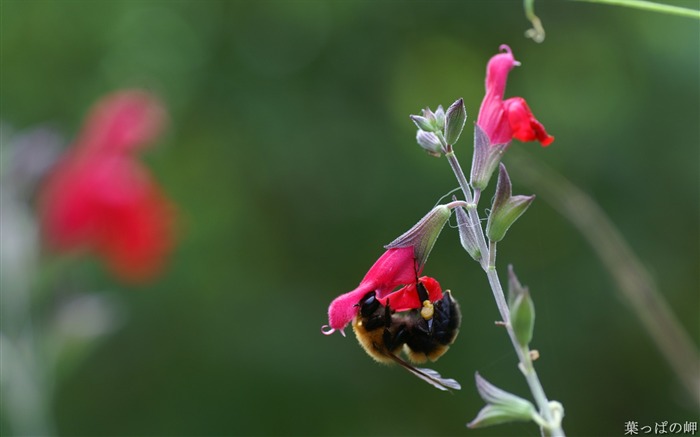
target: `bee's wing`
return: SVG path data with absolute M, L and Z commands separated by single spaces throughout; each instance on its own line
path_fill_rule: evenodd
M 456 380 L 449 378 L 442 378 L 440 374 L 436 371 L 432 369 L 426 368 L 415 368 L 416 371 L 423 373 L 435 383 L 431 382 L 430 383 L 443 390 L 449 389 L 460 390 L 462 386 Z M 440 386 L 436 385 L 436 383 Z
M 442 378 L 438 372 L 434 370 L 426 368 L 418 368 L 414 367 L 401 358 L 393 354 L 390 354 L 393 359 L 400 365 L 408 371 L 436 388 L 443 391 L 448 391 L 449 389 L 460 390 L 462 386 L 455 380 Z

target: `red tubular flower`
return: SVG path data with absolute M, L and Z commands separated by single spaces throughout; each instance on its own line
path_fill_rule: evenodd
M 103 99 L 95 105 L 88 117 L 76 146 L 96 151 L 129 152 L 150 144 L 161 131 L 166 118 L 165 111 L 161 104 L 150 94 L 139 90 L 125 90 L 113 94 Z
M 416 287 L 416 277 L 422 270 L 423 265 L 417 265 L 413 246 L 389 249 L 375 262 L 357 288 L 336 298 L 331 304 L 328 311 L 329 319 L 329 329 L 323 333 L 330 334 L 336 330 L 342 330 L 357 314 L 359 309 L 358 304 L 365 295 L 372 291 L 376 292 L 377 299 L 385 305 L 389 302 L 392 308 L 398 311 L 402 311 L 421 307 Z M 442 299 L 442 290 L 435 279 L 427 277 L 423 277 L 418 280 L 426 287 L 431 301 Z
M 477 125 L 487 134 L 492 145 L 509 143 L 513 138 L 523 141 L 529 141 L 538 140 L 544 147 L 555 141 L 553 136 L 548 135 L 544 127 L 534 116 L 523 98 L 517 97 L 503 100 L 508 74 L 514 66 L 521 65 L 514 58 L 510 49 L 507 45 L 502 45 L 499 49 L 505 51 L 492 57 L 487 66 L 486 85 L 486 94 L 482 102 L 477 121 Z
M 172 246 L 173 207 L 132 152 L 154 138 L 163 124 L 164 112 L 161 105 L 149 94 L 139 91 L 121 91 L 105 98 L 91 111 L 81 135 L 75 145 L 58 164 L 46 180 L 40 191 L 39 206 L 43 231 L 49 245 L 55 250 L 68 251 L 83 248 L 100 255 L 118 276 L 126 281 L 137 282 L 151 278 L 160 270 L 164 258 Z
M 329 325 L 324 327 L 324 333 L 328 335 L 337 330 L 342 330 L 358 313 L 360 301 L 370 292 L 374 292 L 377 299 L 385 307 L 389 302 L 392 309 L 400 311 L 421 308 L 422 302 L 418 300 L 417 277 L 421 272 L 430 252 L 444 225 L 451 215 L 451 208 L 446 205 L 437 205 L 410 229 L 385 247 L 387 251 L 374 263 L 357 288 L 336 298 L 328 308 Z M 442 298 L 442 292 L 438 283 L 432 278 L 423 277 L 418 279 L 425 287 L 431 302 Z
M 383 306 L 390 305 L 392 310 L 399 312 L 405 311 L 422 307 L 422 303 L 419 299 L 418 295 L 417 284 L 413 282 L 391 293 L 383 298 L 377 298 Z M 417 279 L 422 284 L 428 292 L 429 299 L 432 303 L 443 298 L 442 290 L 438 281 L 430 277 L 424 276 Z

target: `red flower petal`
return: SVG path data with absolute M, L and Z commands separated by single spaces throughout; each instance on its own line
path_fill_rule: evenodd
M 363 283 L 352 291 L 342 295 L 333 300 L 328 309 L 329 325 L 332 330 L 342 330 L 357 314 L 359 310 L 358 303 L 362 300 L 365 295 L 373 290 L 372 284 L 368 283 Z
M 162 129 L 166 117 L 164 109 L 158 100 L 148 93 L 140 90 L 124 90 L 109 95 L 101 100 L 90 112 L 78 141 L 79 147 L 96 151 L 130 151 L 147 144 L 156 138 Z
M 548 135 L 543 125 L 535 118 L 525 100 L 520 97 L 515 97 L 509 99 L 504 102 L 504 106 L 505 110 L 508 115 L 508 120 L 513 133 L 513 137 L 524 142 L 538 140 L 543 147 L 551 144 L 554 140 L 553 136 Z
M 91 206 L 89 189 L 91 185 L 90 181 L 85 181 L 85 175 L 80 166 L 68 158 L 58 165 L 46 181 L 40 195 L 40 212 L 43 230 L 51 246 L 59 250 L 71 250 L 86 244 L 92 237 L 97 219 L 95 210 Z
M 508 46 L 503 45 L 499 48 L 506 51 L 492 57 L 487 66 L 486 85 L 486 93 L 481 105 L 477 121 L 477 125 L 487 134 L 491 145 L 508 143 L 514 138 L 523 141 L 539 140 L 543 147 L 551 144 L 555 138 L 547 134 L 543 126 L 533 115 L 523 98 L 517 97 L 503 100 L 508 75 L 511 69 L 520 64 L 514 58 Z
M 382 299 L 378 299 L 382 305 L 390 305 L 392 310 L 399 312 L 413 309 L 422 308 L 422 303 L 418 296 L 417 287 L 415 283 L 411 283 L 392 293 Z M 428 293 L 428 299 L 432 302 L 442 299 L 443 295 L 442 290 L 437 280 L 430 277 L 425 276 L 418 279 L 423 284 Z
M 50 243 L 55 249 L 66 251 L 84 248 L 95 251 L 101 255 L 121 278 L 131 282 L 149 279 L 159 271 L 162 261 L 172 244 L 172 208 L 159 189 L 137 162 L 128 157 L 96 154 L 87 159 L 74 157 L 61 165 L 48 181 L 42 194 L 40 205 L 43 229 Z
M 355 316 L 359 309 L 357 305 L 368 292 L 375 291 L 379 299 L 383 298 L 400 286 L 406 284 L 415 282 L 416 275 L 421 272 L 416 272 L 413 246 L 403 248 L 389 249 L 374 263 L 357 288 L 336 298 L 330 305 L 328 311 L 330 328 L 334 330 L 343 329 Z
M 503 108 L 503 99 L 508 75 L 511 69 L 519 64 L 514 58 L 510 49 L 507 45 L 502 45 L 500 49 L 506 51 L 492 57 L 487 65 L 486 84 L 486 93 L 481 105 L 477 121 L 477 125 L 487 134 L 490 140 L 491 144 L 504 144 L 509 142 L 512 137 L 512 132 Z
M 377 260 L 367 273 L 360 284 L 370 283 L 377 292 L 377 297 L 381 298 L 390 292 L 394 290 L 397 286 L 413 282 L 420 271 L 415 264 L 414 251 L 414 247 L 402 247 L 404 248 L 389 249 Z
M 129 152 L 135 147 L 151 140 L 159 130 L 165 114 L 155 99 L 146 93 L 135 91 L 117 92 L 100 102 L 89 117 L 79 144 L 58 164 L 42 186 L 39 199 L 39 207 L 43 232 L 50 246 L 61 251 L 84 249 L 94 251 L 104 259 L 120 278 L 129 281 L 141 281 L 153 277 L 159 270 L 165 256 L 172 246 L 173 232 L 173 208 L 146 170 Z

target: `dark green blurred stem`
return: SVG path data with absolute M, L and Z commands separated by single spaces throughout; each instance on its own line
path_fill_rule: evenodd
M 49 360 L 46 350 L 46 340 L 41 324 L 34 319 L 36 311 L 48 297 L 45 290 L 58 269 L 49 268 L 36 277 L 23 283 L 24 286 L 18 287 L 8 283 L 3 290 L 3 303 L 11 302 L 11 317 L 6 313 L 2 319 L 0 334 L 0 341 L 2 345 L 2 357 L 3 371 L 13 375 L 12 381 L 3 381 L 2 400 L 4 412 L 8 413 L 6 420 L 9 427 L 15 435 L 37 435 L 46 436 L 53 435 L 55 431 L 52 410 L 53 389 L 54 385 L 53 363 Z M 21 270 L 12 274 L 24 274 Z M 10 309 L 2 307 L 3 312 Z
M 586 2 L 607 4 L 627 7 L 662 13 L 688 17 L 693 18 L 700 19 L 700 11 L 681 7 L 639 0 L 575 0 Z
M 509 153 L 510 164 L 509 169 L 519 180 L 528 185 L 571 222 L 588 241 L 612 277 L 623 300 L 627 302 L 637 315 L 659 350 L 674 371 L 682 385 L 689 393 L 698 406 L 700 406 L 700 354 L 687 333 L 683 329 L 659 291 L 654 281 L 639 259 L 601 208 L 593 199 L 551 168 L 513 148 Z
M 545 32 L 540 20 L 534 13 L 534 0 L 524 0 L 524 7 L 526 16 L 533 26 L 533 28 L 529 29 L 525 32 L 525 36 L 532 39 L 536 42 L 539 43 L 543 42 L 545 38 Z

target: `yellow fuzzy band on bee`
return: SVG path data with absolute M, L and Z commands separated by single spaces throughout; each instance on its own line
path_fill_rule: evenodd
M 369 356 L 370 355 L 375 361 L 386 364 L 393 364 L 394 362 L 392 358 L 387 355 L 387 350 L 384 345 L 382 337 L 383 333 L 383 329 L 376 329 L 372 331 L 368 331 L 366 330 L 360 317 L 356 317 L 352 322 L 353 330 L 359 343 Z

